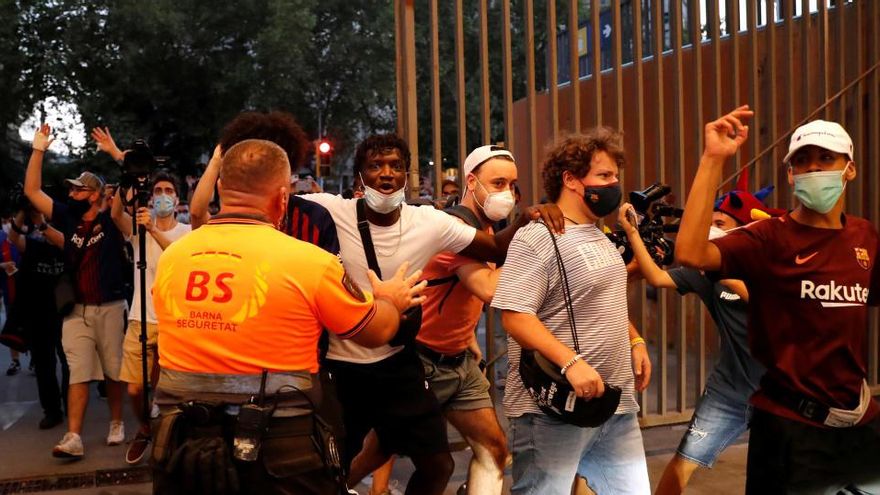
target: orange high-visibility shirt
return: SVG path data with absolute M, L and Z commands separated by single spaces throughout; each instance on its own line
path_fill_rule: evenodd
M 170 245 L 163 253 L 158 263 L 152 294 L 159 327 L 158 345 L 160 366 L 166 369 L 190 372 L 242 374 L 258 373 L 263 369 L 274 371 L 317 371 L 317 343 L 323 327 L 343 338 L 350 338 L 363 329 L 376 312 L 372 295 L 364 292 L 349 278 L 338 258 L 315 246 L 290 237 L 261 221 L 227 217 L 214 220 Z

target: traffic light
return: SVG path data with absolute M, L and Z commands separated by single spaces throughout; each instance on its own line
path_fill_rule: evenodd
M 333 149 L 330 143 L 326 138 L 316 140 L 315 145 L 316 145 L 315 152 L 316 176 L 318 177 L 325 176 L 330 174 L 330 168 L 332 160 L 332 153 Z

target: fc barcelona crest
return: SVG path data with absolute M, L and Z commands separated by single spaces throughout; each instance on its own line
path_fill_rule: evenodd
M 868 251 L 866 249 L 857 247 L 858 248 L 854 248 L 856 259 L 860 266 L 865 270 L 869 269 L 870 263 L 870 259 Z

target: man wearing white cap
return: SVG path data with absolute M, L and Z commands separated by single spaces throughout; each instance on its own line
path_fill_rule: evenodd
M 52 451 L 55 457 L 79 459 L 84 455 L 81 433 L 89 394 L 89 381 L 106 380 L 107 397 L 111 415 L 110 431 L 105 441 L 109 445 L 119 445 L 125 437 L 122 419 L 122 387 L 119 381 L 123 339 L 128 311 L 124 293 L 123 236 L 104 207 L 103 194 L 104 182 L 94 174 L 85 171 L 75 179 L 67 179 L 70 186 L 69 197 L 66 203 L 55 201 L 40 188 L 43 156 L 52 141 L 49 126 L 45 124 L 35 132 L 32 155 L 26 172 L 25 193 L 36 209 L 51 219 L 52 225 L 64 234 L 64 250 L 67 269 L 72 276 L 72 311 L 63 319 L 62 344 L 70 370 L 67 411 L 68 417 L 68 431 Z
M 875 263 L 879 237 L 873 225 L 864 219 L 844 214 L 846 183 L 856 178 L 852 141 L 840 124 L 817 120 L 796 129 L 784 161 L 788 166 L 788 180 L 800 205 L 784 216 L 755 223 L 719 239 L 707 241 L 715 191 L 726 159 L 733 155 L 748 137 L 748 127 L 742 123 L 753 115 L 746 105 L 706 125 L 704 153 L 689 197 L 678 238 L 676 257 L 683 264 L 718 273 L 718 277 L 743 279 L 750 294 L 748 330 L 752 355 L 768 369 L 751 401 L 756 410 L 751 423 L 746 493 L 862 493 L 880 493 L 880 410 L 867 385 L 867 305 L 876 305 L 880 281 L 880 270 Z
M 489 390 L 489 382 L 480 369 L 481 354 L 475 332 L 484 304 L 492 302 L 501 268 L 456 253 L 446 252 L 435 256 L 425 267 L 423 275 L 430 283 L 424 294 L 428 298 L 423 305 L 423 319 L 416 346 L 428 379 L 446 417 L 470 444 L 474 454 L 468 473 L 468 492 L 481 494 L 502 493 L 503 471 L 508 455 L 505 436 L 498 422 Z M 475 149 L 468 155 L 463 166 L 465 193 L 459 205 L 447 211 L 474 227 L 491 234 L 493 223 L 507 218 L 514 206 L 513 187 L 517 180 L 517 168 L 512 154 L 502 147 L 487 145 Z

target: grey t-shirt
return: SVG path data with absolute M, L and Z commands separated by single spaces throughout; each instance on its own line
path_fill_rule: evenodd
M 570 287 L 580 351 L 586 354 L 585 361 L 595 369 L 605 382 L 620 387 L 623 393 L 616 414 L 637 412 L 639 407 L 634 397 L 634 376 L 632 370 L 626 292 L 626 268 L 620 255 L 613 245 L 595 225 L 587 224 L 566 227 L 566 233 L 556 237 Z M 574 345 L 550 233 L 542 223 L 532 223 L 520 229 L 512 240 L 492 303 L 497 309 L 535 315 L 559 341 L 573 349 Z M 508 417 L 517 417 L 527 413 L 543 414 L 523 386 L 518 368 L 521 348 L 515 340 L 508 336 L 509 366 L 504 401 L 505 412 Z
M 718 282 L 714 282 L 697 270 L 690 268 L 681 267 L 667 271 L 681 294 L 694 293 L 698 295 L 705 305 L 716 325 L 720 336 L 720 358 L 707 380 L 707 387 L 727 398 L 738 401 L 746 401 L 758 387 L 761 378 L 765 372 L 765 368 L 752 358 L 748 345 L 747 329 L 748 313 L 748 305 L 734 292 Z

